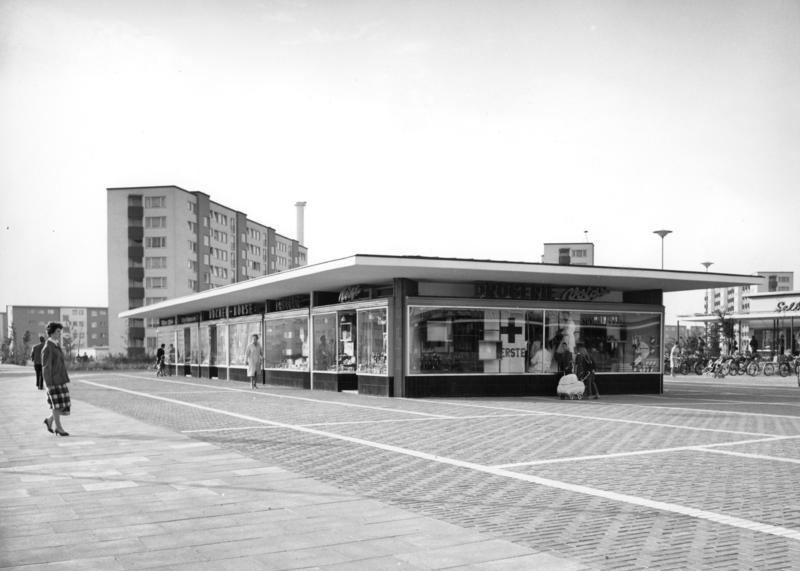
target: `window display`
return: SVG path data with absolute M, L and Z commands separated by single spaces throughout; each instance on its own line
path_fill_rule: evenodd
M 659 372 L 661 366 L 658 352 L 660 345 L 661 317 L 659 313 L 630 313 L 484 308 L 410 307 L 409 312 L 410 343 L 409 354 L 409 370 L 411 374 L 442 374 L 475 373 L 498 374 L 529 373 L 546 374 L 572 368 L 577 342 L 585 343 L 596 364 L 598 372 Z
M 265 368 L 308 370 L 308 341 L 307 337 L 308 325 L 308 319 L 305 315 L 296 317 L 266 319 L 264 344 L 265 360 Z
M 159 327 L 157 331 L 157 346 L 159 349 L 163 343 L 165 352 L 165 362 L 168 364 L 174 364 L 174 339 L 175 331 L 174 327 L 167 326 L 165 327 Z M 172 354 L 170 357 L 170 347 L 173 347 Z M 170 360 L 171 356 L 173 360 Z
M 230 366 L 235 366 L 244 367 L 246 349 L 253 334 L 259 335 L 259 339 L 262 339 L 261 330 L 261 320 L 256 321 L 242 322 L 229 324 L 228 336 L 229 358 L 229 362 Z
M 210 341 L 209 326 L 206 324 L 201 324 L 199 328 L 199 344 L 198 348 L 199 352 L 198 356 L 199 360 L 195 362 L 201 365 L 209 365 L 210 361 Z
M 220 323 L 215 326 L 215 338 L 214 351 L 212 355 L 212 365 L 214 364 L 218 366 L 226 367 L 228 364 L 228 346 L 227 342 L 228 332 L 228 326 L 222 323 Z
M 314 337 L 314 371 L 336 371 L 337 358 L 336 353 L 336 342 L 337 336 L 336 332 L 337 322 L 337 317 L 336 313 L 313 315 Z
M 337 312 L 338 320 L 338 351 L 337 370 L 344 372 L 354 372 L 356 368 L 356 350 L 355 352 L 357 328 L 356 310 L 349 310 Z
M 189 336 L 189 353 L 190 363 L 194 364 L 198 364 L 200 361 L 200 353 L 198 339 L 198 328 L 195 326 L 184 329 L 185 335 Z
M 388 371 L 388 310 L 385 308 L 357 311 L 357 329 L 358 335 L 357 339 L 358 359 L 357 369 L 359 373 L 386 375 Z

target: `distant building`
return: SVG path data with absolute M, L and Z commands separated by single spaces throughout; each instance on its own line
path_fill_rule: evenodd
M 594 244 L 589 242 L 575 242 L 573 243 L 545 243 L 542 258 L 542 263 L 550 264 L 594 266 Z
M 277 233 L 274 229 L 249 219 L 245 214 L 215 202 L 206 193 L 169 186 L 107 188 L 109 320 L 109 351 L 113 354 L 126 353 L 130 356 L 142 356 L 156 351 L 156 320 L 131 319 L 125 320 L 116 317 L 123 311 L 289 269 L 307 264 L 307 249 L 298 241 Z M 298 210 L 298 220 L 302 218 L 302 210 Z
M 4 344 L 8 336 L 8 329 L 7 312 L 0 312 L 0 345 Z
M 46 324 L 52 321 L 59 322 L 63 325 L 62 336 L 62 348 L 73 355 L 82 354 L 89 348 L 104 347 L 108 346 L 108 308 L 104 307 L 21 306 L 12 305 L 7 307 L 6 316 L 7 321 L 5 329 L 7 337 L 11 337 L 11 327 L 13 326 L 17 336 L 16 343 L 22 343 L 24 335 L 29 334 L 31 346 L 38 342 L 39 335 L 46 335 Z

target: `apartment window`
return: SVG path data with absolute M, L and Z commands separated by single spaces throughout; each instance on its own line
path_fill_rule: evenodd
M 204 272 L 203 279 L 204 279 L 204 283 L 209 284 L 210 282 L 210 275 L 208 272 Z
M 188 259 L 187 264 L 188 269 L 192 270 L 192 271 L 196 272 L 198 268 L 197 263 L 198 262 L 193 260 L 189 260 Z
M 209 264 L 209 256 L 208 254 L 204 254 L 203 257 L 203 262 L 207 267 Z
M 242 260 L 246 260 L 247 258 L 247 251 L 243 249 L 242 251 L 241 249 L 241 258 Z
M 97 339 L 97 335 L 96 333 L 92 333 L 91 335 L 91 339 L 95 340 Z
M 150 269 L 162 269 L 167 267 L 167 259 L 164 255 L 160 257 L 145 257 L 145 268 Z
M 145 277 L 145 285 L 147 288 L 162 289 L 167 287 L 167 277 Z
M 209 246 L 209 237 L 206 235 L 205 235 L 201 238 L 203 238 L 203 242 L 204 246 Z
M 252 262 L 252 269 L 255 271 L 260 271 L 261 269 L 261 264 L 258 262 L 254 262 L 256 261 Z
M 145 300 L 145 305 L 150 305 L 164 301 L 168 298 L 165 297 L 146 297 Z
M 187 221 L 187 224 L 190 231 L 196 234 L 198 231 L 198 227 L 196 223 L 196 222 L 191 221 Z
M 190 213 L 195 213 L 196 215 L 197 210 L 197 206 L 195 202 L 190 201 L 186 204 L 188 204 L 188 209 Z
M 145 216 L 145 228 L 166 228 L 166 216 Z
M 154 236 L 152 237 L 145 237 L 145 246 L 152 248 L 166 248 L 166 237 L 160 237 Z
M 210 225 L 208 216 L 204 216 L 203 219 L 203 223 L 204 227 L 209 227 Z
M 779 283 L 780 282 L 786 283 L 790 281 L 789 277 L 787 276 L 780 276 L 778 279 Z
M 198 289 L 198 284 L 197 280 L 192 279 L 188 279 L 188 288 L 193 291 L 197 291 Z
M 157 339 L 156 337 L 147 337 L 146 340 L 146 346 L 149 351 L 153 351 L 156 349 Z
M 166 205 L 165 196 L 149 196 L 145 198 L 145 208 L 164 208 Z
M 49 309 L 48 308 L 47 313 L 51 315 L 55 314 L 55 310 L 53 309 Z
M 188 243 L 190 251 L 197 253 L 198 251 L 198 246 L 197 242 L 189 240 Z
M 147 327 L 154 328 L 158 327 L 159 325 L 159 320 L 156 318 L 149 318 L 151 319 L 147 319 L 146 324 L 147 322 Z
M 571 256 L 574 257 L 586 257 L 587 255 L 587 250 L 583 249 L 578 249 L 580 250 L 572 250 Z

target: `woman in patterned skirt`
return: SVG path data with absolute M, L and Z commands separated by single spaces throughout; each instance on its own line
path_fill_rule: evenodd
M 61 332 L 63 327 L 60 323 L 49 322 L 46 329 L 48 337 L 42 351 L 42 372 L 48 395 L 48 403 L 52 411 L 51 416 L 43 421 L 47 430 L 60 436 L 70 436 L 64 429 L 61 424 L 61 416 L 69 416 L 71 403 L 67 384 L 69 380 L 63 355 L 60 345 Z

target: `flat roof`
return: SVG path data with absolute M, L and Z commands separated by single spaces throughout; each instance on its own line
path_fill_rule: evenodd
M 658 290 L 673 292 L 765 283 L 766 278 L 760 276 L 617 267 L 565 265 L 528 262 L 388 255 L 356 254 L 351 256 L 321 263 L 303 266 L 192 294 L 120 313 L 121 318 L 138 317 L 154 318 L 196 312 L 213 307 L 249 303 L 318 291 L 337 291 L 352 285 L 375 285 L 391 283 L 394 278 L 433 282 L 481 282 L 528 283 L 544 285 L 605 287 L 619 291 Z

